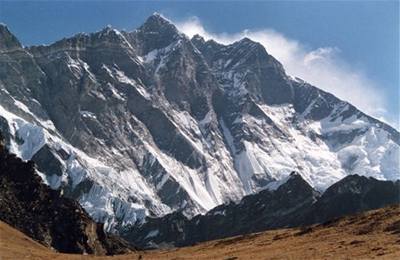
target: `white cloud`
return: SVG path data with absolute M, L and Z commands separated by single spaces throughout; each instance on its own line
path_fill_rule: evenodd
M 393 124 L 397 119 L 393 120 L 388 119 L 390 115 L 387 110 L 385 104 L 385 97 L 376 84 L 360 71 L 352 67 L 340 57 L 340 48 L 328 46 L 315 49 L 310 49 L 305 45 L 271 29 L 255 30 L 245 30 L 241 32 L 229 34 L 225 33 L 213 33 L 206 30 L 198 18 L 192 17 L 187 20 L 175 23 L 179 30 L 191 38 L 196 34 L 203 36 L 206 40 L 211 39 L 224 44 L 229 44 L 242 38 L 247 37 L 262 44 L 268 52 L 282 63 L 287 73 L 292 76 L 298 77 L 349 102 L 368 114 L 385 121 L 391 121 L 393 125 L 397 126 L 398 122 Z

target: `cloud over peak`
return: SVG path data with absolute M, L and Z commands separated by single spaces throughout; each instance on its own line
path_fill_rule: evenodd
M 366 75 L 361 71 L 356 69 L 340 57 L 340 48 L 333 46 L 328 46 L 311 49 L 305 45 L 293 39 L 291 39 L 272 29 L 248 30 L 230 34 L 226 33 L 215 33 L 208 31 L 197 17 L 193 17 L 176 23 L 179 30 L 191 38 L 198 33 L 207 40 L 212 39 L 223 44 L 229 44 L 246 37 L 262 44 L 268 52 L 282 63 L 287 73 L 292 76 L 300 78 L 338 97 L 351 103 L 366 113 L 383 121 L 388 121 L 389 116 L 386 107 L 384 94 L 380 91 L 378 86 Z

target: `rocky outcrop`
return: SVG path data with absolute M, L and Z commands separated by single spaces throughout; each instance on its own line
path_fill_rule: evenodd
M 322 195 L 314 205 L 310 208 L 308 213 L 303 214 L 301 224 L 305 224 L 320 223 L 340 217 L 373 209 L 376 209 L 384 207 L 388 205 L 395 205 L 400 203 L 400 181 L 393 182 L 391 181 L 384 181 L 357 175 L 350 175 L 329 187 Z
M 94 222 L 81 206 L 75 201 L 63 197 L 59 191 L 53 190 L 43 183 L 41 177 L 35 172 L 35 165 L 33 161 L 24 162 L 13 154 L 9 154 L 4 145 L 4 142 L 0 132 L 0 219 L 26 234 L 37 241 L 60 252 L 67 253 L 81 253 L 101 255 L 106 255 L 124 253 L 129 252 L 132 247 L 126 242 L 116 236 L 104 233 L 103 224 Z
M 19 41 L 18 40 L 9 30 L 4 24 L 0 24 L 0 50 L 7 49 L 17 48 L 21 48 L 22 47 Z

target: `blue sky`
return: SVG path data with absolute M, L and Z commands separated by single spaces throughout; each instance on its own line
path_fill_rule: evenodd
M 271 54 L 280 58 L 288 73 L 302 78 L 353 103 L 365 111 L 377 117 L 382 117 L 398 128 L 399 112 L 399 1 L 357 1 L 351 2 L 337 1 L 333 2 L 319 1 L 274 2 L 224 1 L 212 2 L 178 1 L 174 2 L 160 1 L 135 2 L 127 1 L 85 1 L 56 2 L 40 1 L 36 2 L 0 1 L 0 22 L 5 23 L 24 45 L 47 44 L 78 32 L 91 32 L 99 30 L 109 24 L 118 29 L 132 30 L 139 26 L 148 16 L 157 11 L 178 24 L 186 32 L 201 32 L 224 42 L 232 41 L 244 35 L 248 35 L 262 43 Z M 307 67 L 299 69 L 303 63 Z

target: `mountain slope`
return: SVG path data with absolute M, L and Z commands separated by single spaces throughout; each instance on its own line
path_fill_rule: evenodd
M 153 14 L 137 31 L 123 32 L 108 27 L 92 34 L 78 34 L 47 46 L 23 47 L 4 25 L 0 25 L 1 38 L 6 40 L 0 43 L 0 129 L 5 135 L 9 150 L 24 159 L 37 162 L 39 173 L 51 188 L 62 190 L 65 195 L 78 201 L 95 220 L 104 223 L 107 230 L 117 230 L 142 221 L 147 216 L 161 216 L 180 209 L 189 217 L 205 212 L 228 201 L 238 201 L 244 196 L 278 184 L 293 171 L 298 171 L 316 190 L 321 191 L 349 174 L 359 174 L 385 180 L 396 180 L 399 175 L 399 133 L 393 128 L 366 115 L 351 105 L 298 79 L 286 75 L 283 66 L 258 43 L 245 39 L 226 46 L 196 37 L 190 39 L 178 31 L 172 23 L 158 14 Z
M 64 198 L 59 191 L 51 190 L 47 185 L 43 184 L 41 179 L 35 172 L 34 164 L 32 161 L 24 162 L 19 158 L 12 154 L 8 153 L 4 146 L 2 136 L 0 131 L 0 220 L 1 220 L 16 228 L 47 247 L 51 247 L 60 252 L 71 253 L 99 254 L 97 255 L 125 253 L 130 251 L 130 246 L 122 240 L 114 236 L 106 234 L 103 229 L 103 225 L 94 222 L 78 203 L 70 199 Z
M 110 257 L 94 257 L 94 259 L 131 259 L 135 258 L 148 259 L 246 259 L 276 259 L 288 258 L 299 259 L 343 259 L 347 258 L 356 259 L 370 259 L 374 258 L 385 259 L 396 259 L 400 257 L 399 236 L 400 229 L 399 222 L 400 208 L 396 206 L 381 209 L 339 219 L 333 222 L 299 229 L 288 229 L 276 230 L 248 235 L 206 242 L 194 246 L 168 250 L 154 251 L 143 251 Z M 0 254 L 3 259 L 37 258 L 44 259 L 82 259 L 82 255 L 67 255 L 57 254 L 36 244 L 24 235 L 0 222 Z
M 331 221 L 336 218 L 390 205 L 396 205 L 400 203 L 400 182 L 383 181 L 356 175 L 351 175 L 332 185 L 321 195 L 316 191 L 298 174 L 292 173 L 285 182 L 273 190 L 264 190 L 256 194 L 246 196 L 238 203 L 231 203 L 218 206 L 205 214 L 189 219 L 178 211 L 160 218 L 147 218 L 145 224 L 134 226 L 122 232 L 122 236 L 139 247 L 146 248 L 158 248 L 193 245 L 200 242 L 263 231 L 269 229 L 296 227 Z

